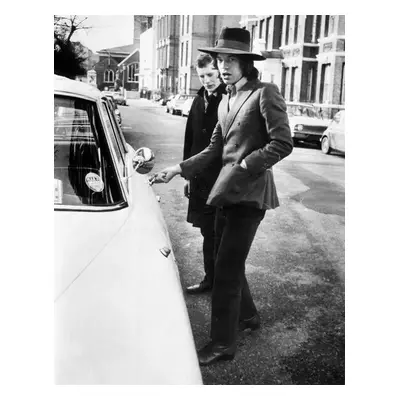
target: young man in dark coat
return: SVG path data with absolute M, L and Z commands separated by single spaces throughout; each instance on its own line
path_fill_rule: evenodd
M 222 83 L 215 59 L 210 54 L 200 54 L 196 61 L 196 69 L 202 86 L 193 102 L 188 118 L 185 133 L 183 161 L 199 153 L 209 145 L 212 134 L 218 119 L 218 107 L 223 94 L 227 94 L 225 90 L 226 85 Z M 210 192 L 219 174 L 222 164 L 220 159 L 216 159 L 203 170 L 185 183 L 185 196 L 189 198 L 187 221 L 195 227 L 199 227 L 203 238 L 204 279 L 199 283 L 190 286 L 186 289 L 188 293 L 193 294 L 210 291 L 213 287 L 215 254 L 220 238 L 215 231 L 215 223 L 216 207 L 205 204 Z

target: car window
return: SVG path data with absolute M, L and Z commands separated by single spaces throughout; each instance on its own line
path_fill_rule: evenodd
M 112 124 L 111 119 L 109 112 L 109 110 L 104 101 L 102 101 L 102 110 L 106 125 L 106 130 L 111 140 L 111 144 L 117 159 L 117 166 L 121 174 L 121 176 L 124 176 L 124 166 L 125 168 L 124 161 L 122 151 L 117 141 Z
M 116 119 L 115 114 L 112 110 L 110 110 L 109 117 L 112 125 L 113 131 L 115 134 L 118 145 L 123 156 L 123 158 L 126 153 L 128 153 L 128 147 L 120 127 Z
M 61 206 L 111 206 L 119 204 L 125 201 L 119 180 L 105 136 L 102 120 L 96 102 L 67 96 L 55 95 L 54 100 L 54 203 L 56 207 Z

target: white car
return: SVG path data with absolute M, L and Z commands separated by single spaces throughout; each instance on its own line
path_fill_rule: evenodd
M 328 154 L 333 150 L 338 152 L 345 153 L 345 110 L 342 110 L 336 113 L 331 123 L 323 134 L 321 140 L 321 149 L 323 153 Z
M 89 385 L 108 384 L 203 384 L 189 319 L 168 232 L 157 200 L 147 178 L 143 174 L 149 172 L 154 163 L 154 156 L 149 148 L 134 150 L 125 140 L 112 111 L 98 90 L 87 84 L 55 76 L 54 83 L 54 173 L 55 283 L 54 293 L 55 337 L 55 384 Z
M 312 104 L 290 102 L 292 103 L 287 103 L 287 110 L 290 128 L 294 144 L 296 145 L 300 142 L 304 142 L 316 144 L 320 145 L 321 136 L 328 126 L 331 120 L 327 118 L 321 113 L 319 113 L 317 108 Z
M 193 102 L 194 101 L 194 97 L 189 97 L 184 103 L 182 107 L 182 116 L 188 116 Z

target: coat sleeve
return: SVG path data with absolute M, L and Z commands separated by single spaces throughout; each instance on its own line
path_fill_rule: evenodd
M 244 158 L 249 172 L 258 173 L 263 170 L 271 167 L 291 153 L 293 149 L 293 142 L 289 125 L 288 117 L 286 111 L 286 103 L 275 84 L 268 84 L 262 88 L 259 105 L 261 114 L 265 122 L 266 128 L 269 138 L 269 142 L 263 147 L 254 151 Z
M 214 130 L 210 140 L 210 144 L 203 151 L 180 163 L 180 166 L 182 170 L 181 176 L 187 179 L 191 179 L 197 174 L 201 172 L 210 165 L 209 164 L 219 157 L 220 159 L 222 156 L 222 129 L 218 121 Z

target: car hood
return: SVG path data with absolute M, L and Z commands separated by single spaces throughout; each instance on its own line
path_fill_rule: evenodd
M 292 117 L 289 117 L 289 123 L 292 125 L 300 124 L 312 126 L 325 126 L 327 127 L 331 121 L 329 120 L 323 120 L 315 118 L 312 118 L 304 116 L 296 116 Z

